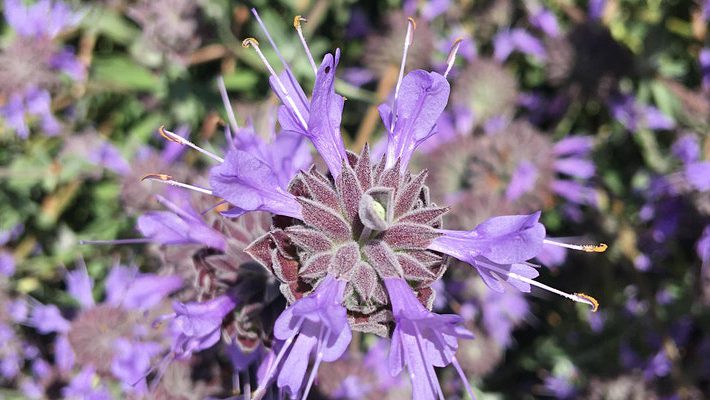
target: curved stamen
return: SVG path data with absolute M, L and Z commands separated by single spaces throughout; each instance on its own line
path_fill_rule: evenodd
M 505 270 L 489 263 L 482 263 L 484 267 L 493 271 L 501 275 L 509 277 L 550 292 L 569 299 L 573 301 L 586 304 L 591 307 L 593 312 L 597 311 L 600 303 L 592 296 L 582 293 L 578 293 L 570 294 L 554 288 L 516 273 Z
M 306 53 L 313 70 L 315 76 L 317 74 L 317 67 L 311 52 L 305 39 L 302 28 L 302 23 L 307 22 L 307 19 L 299 15 L 294 17 L 293 23 L 295 30 L 296 28 L 297 33 Z
M 394 130 L 396 119 L 397 102 L 402 81 L 409 48 L 413 42 L 413 33 L 416 28 L 416 22 L 412 17 L 408 17 L 407 24 L 407 29 L 403 49 L 402 58 L 399 71 L 397 82 L 395 87 L 395 91 L 392 109 L 392 120 L 390 126 L 390 131 Z
M 237 132 L 239 129 L 234 112 L 231 105 L 226 88 L 223 76 L 219 76 L 217 80 L 221 98 L 227 114 L 231 127 L 234 132 Z
M 253 395 L 252 400 L 262 400 L 267 393 L 267 390 L 270 385 L 270 381 L 272 378 L 272 376 L 278 368 L 279 363 L 286 353 L 291 346 L 298 334 L 296 334 L 285 341 L 283 346 L 279 352 L 276 357 L 267 370 L 267 372 L 264 377 L 263 382 L 260 387 L 255 390 Z M 300 329 L 303 323 L 303 319 L 301 319 L 298 324 L 295 330 L 297 333 Z
M 183 145 L 185 145 L 196 150 L 201 153 L 223 164 L 224 159 L 207 150 L 204 149 L 196 145 L 192 142 L 172 132 L 165 129 L 164 125 L 159 126 L 159 132 L 161 136 L 170 141 Z
M 300 112 L 284 84 L 262 52 L 259 46 L 259 42 L 253 38 L 246 38 L 242 43 L 242 45 L 245 49 L 250 47 L 254 49 L 269 72 L 274 79 L 291 109 L 294 113 L 304 129 L 308 130 L 308 125 L 303 116 Z
M 463 39 L 461 38 L 457 38 L 452 45 L 448 54 L 447 59 L 447 67 L 443 75 L 446 78 L 453 67 L 456 57 L 458 51 L 460 46 Z
M 261 19 L 256 9 L 252 7 L 251 12 L 255 17 L 261 29 L 274 50 L 277 56 L 281 62 L 284 68 L 292 75 L 293 74 L 288 64 L 284 59 L 265 25 Z
M 326 326 L 321 326 L 318 343 L 317 355 L 310 375 L 305 389 L 301 398 L 301 400 L 306 400 L 318 371 L 319 366 L 323 358 L 323 348 L 325 343 L 325 339 L 330 333 L 330 329 L 325 327 Z
M 148 180 L 160 182 L 169 185 L 183 188 L 199 192 L 204 194 L 213 195 L 212 191 L 208 189 L 176 181 L 172 179 L 172 176 L 165 174 L 148 174 L 141 178 L 141 181 Z
M 601 253 L 607 251 L 608 245 L 604 243 L 594 244 L 587 244 L 581 245 L 571 244 L 560 242 L 555 241 L 547 239 L 544 239 L 543 243 L 547 244 L 579 251 Z

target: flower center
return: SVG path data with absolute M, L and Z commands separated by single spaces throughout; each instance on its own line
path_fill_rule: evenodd
M 384 161 L 371 165 L 367 148 L 360 156 L 350 153 L 348 162 L 336 179 L 327 178 L 313 168 L 298 175 L 289 185 L 289 190 L 302 206 L 303 220 L 288 218 L 276 218 L 270 232 L 253 243 L 246 251 L 272 271 L 281 283 L 280 289 L 290 303 L 311 292 L 325 276 L 330 275 L 347 282 L 343 303 L 348 312 L 351 329 L 387 336 L 392 320 L 390 303 L 383 282 L 384 278 L 392 277 L 403 278 L 409 282 L 422 304 L 430 308 L 435 295 L 430 286 L 446 271 L 446 260 L 441 254 L 426 250 L 432 240 L 438 236 L 434 229 L 442 226 L 441 218 L 449 209 L 437 207 L 430 202 L 428 189 L 424 184 L 426 172 L 413 176 L 408 173 L 401 174 L 399 164 L 387 169 Z

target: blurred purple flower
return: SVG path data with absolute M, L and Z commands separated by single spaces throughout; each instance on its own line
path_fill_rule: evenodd
M 689 183 L 698 191 L 706 191 L 710 190 L 710 161 L 699 161 L 690 163 L 685 166 L 685 176 Z
M 0 276 L 11 277 L 15 272 L 15 262 L 14 258 L 12 254 L 6 251 L 0 250 Z
M 702 83 L 702 88 L 706 91 L 710 91 L 710 48 L 705 47 L 701 50 L 699 54 L 699 60 L 700 68 Z M 705 9 L 709 16 L 710 14 L 710 2 L 705 1 Z M 710 20 L 710 17 L 706 18 Z
M 114 376 L 122 382 L 122 387 L 125 393 L 147 394 L 148 390 L 145 379 L 147 373 L 151 366 L 151 359 L 162 351 L 162 346 L 156 343 L 146 342 L 133 342 L 124 338 L 120 338 L 115 341 L 116 353 L 111 365 L 111 370 Z
M 536 12 L 529 17 L 531 24 L 542 31 L 547 35 L 551 37 L 558 37 L 560 34 L 559 26 L 555 14 L 551 11 L 547 9 L 541 8 Z
M 675 122 L 671 117 L 667 116 L 655 107 L 640 104 L 632 95 L 626 95 L 615 98 L 611 101 L 610 108 L 613 117 L 627 129 L 634 133 L 641 129 L 660 130 L 668 130 L 675 128 Z
M 514 51 L 518 51 L 536 58 L 540 60 L 545 60 L 547 55 L 546 51 L 541 42 L 541 41 L 522 28 L 515 28 L 502 31 L 497 34 L 494 39 L 494 58 L 501 62 L 505 61 Z
M 174 201 L 159 195 L 155 198 L 170 211 L 152 211 L 139 216 L 137 223 L 138 230 L 146 237 L 157 243 L 164 245 L 191 244 L 200 244 L 224 251 L 226 246 L 226 238 L 218 231 L 207 225 L 202 216 L 190 205 L 189 194 L 183 191 L 170 192 Z
M 688 164 L 696 161 L 699 159 L 701 152 L 700 145 L 695 135 L 687 134 L 678 139 L 672 146 L 672 154 L 685 164 Z
M 224 319 L 236 306 L 236 302 L 228 295 L 223 295 L 205 302 L 173 303 L 174 317 L 173 326 L 177 334 L 173 346 L 173 352 L 179 358 L 188 358 L 193 352 L 203 350 L 214 346 L 219 340 L 221 336 L 221 326 Z
M 9 25 L 16 31 L 18 35 L 36 38 L 54 38 L 61 32 L 76 25 L 81 18 L 81 14 L 74 13 L 64 2 L 57 0 L 40 0 L 30 6 L 21 0 L 4 0 L 4 11 L 5 17 Z
M 69 385 L 62 389 L 62 396 L 68 400 L 111 400 L 112 397 L 109 391 L 102 385 L 97 386 L 95 383 L 96 376 L 95 371 L 92 367 L 85 367 L 70 381 Z

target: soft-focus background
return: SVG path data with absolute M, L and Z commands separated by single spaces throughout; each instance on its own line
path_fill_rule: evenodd
M 435 200 L 455 207 L 447 226 L 467 229 L 493 215 L 541 210 L 549 235 L 574 244 L 608 243 L 603 254 L 549 252 L 538 280 L 565 291 L 592 294 L 601 304 L 597 312 L 543 292 L 498 294 L 487 289 L 476 274 L 464 267 L 449 269 L 434 307 L 459 313 L 478 337 L 460 346 L 459 359 L 481 398 L 701 399 L 710 397 L 710 50 L 709 1 L 436 0 L 426 1 L 281 0 L 277 1 L 177 0 L 28 1 L 5 0 L 0 28 L 0 350 L 0 399 L 81 397 L 80 384 L 107 387 L 114 398 L 124 398 L 122 381 L 76 367 L 62 369 L 61 345 L 49 328 L 25 317 L 41 304 L 54 304 L 67 321 L 77 314 L 78 302 L 69 295 L 67 273 L 85 264 L 93 281 L 94 298 L 110 297 L 112 270 L 137 267 L 145 274 L 161 273 L 166 261 L 153 244 L 81 245 L 80 240 L 137 239 L 136 217 L 159 207 L 153 196 L 165 187 L 140 177 L 159 172 L 196 183 L 211 164 L 205 157 L 170 144 L 157 133 L 161 124 L 220 154 L 227 117 L 216 80 L 222 75 L 239 122 L 251 121 L 256 128 L 274 126 L 277 99 L 269 90 L 268 73 L 253 51 L 241 47 L 242 38 L 263 36 L 249 10 L 255 6 L 305 89 L 313 86 L 313 73 L 292 24 L 295 14 L 308 18 L 303 30 L 316 60 L 337 47 L 342 50 L 336 90 L 347 98 L 342 122 L 348 148 L 377 143 L 384 133 L 375 106 L 387 99 L 396 82 L 407 15 L 418 21 L 406 69 L 444 70 L 450 45 L 462 38 L 457 59 L 449 78 L 452 94 L 436 135 L 413 162 L 430 170 L 428 181 Z M 230 365 L 210 354 L 170 370 L 164 380 L 179 382 L 181 394 L 163 398 L 227 398 L 230 394 Z M 369 371 L 344 363 L 321 370 L 318 398 L 365 398 Z M 460 393 L 452 368 L 439 373 L 446 393 Z M 92 346 L 115 325 L 85 329 L 87 346 Z M 160 352 L 144 349 L 146 367 L 160 363 Z M 268 59 L 278 61 L 266 40 L 259 39 Z M 355 376 L 357 389 L 334 385 Z M 117 376 L 124 370 L 112 364 L 109 369 Z M 408 398 L 393 389 L 389 398 Z

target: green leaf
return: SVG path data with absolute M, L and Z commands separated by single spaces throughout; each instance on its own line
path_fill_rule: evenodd
M 96 84 L 105 88 L 103 89 L 123 90 L 156 91 L 160 83 L 160 79 L 149 70 L 135 63 L 125 56 L 98 58 L 94 60 L 92 77 Z

